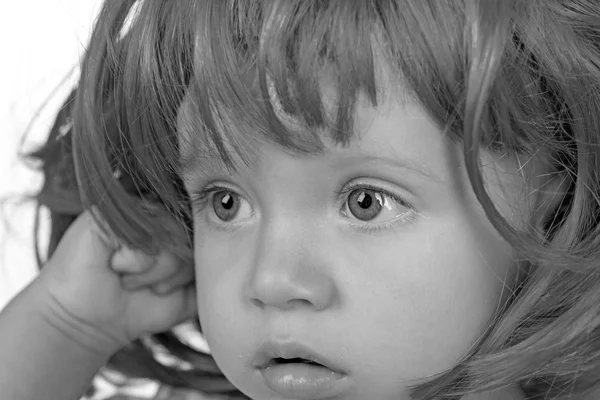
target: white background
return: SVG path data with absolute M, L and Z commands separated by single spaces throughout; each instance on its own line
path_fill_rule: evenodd
M 37 269 L 33 244 L 33 203 L 24 199 L 40 187 L 41 177 L 17 155 L 21 152 L 29 150 L 45 139 L 57 111 L 76 79 L 78 62 L 88 40 L 91 27 L 102 0 L 33 0 L 28 1 L 2 0 L 0 4 L 0 308 L 35 275 Z M 21 145 L 27 127 L 47 99 L 54 94 L 36 119 L 28 134 L 25 144 Z

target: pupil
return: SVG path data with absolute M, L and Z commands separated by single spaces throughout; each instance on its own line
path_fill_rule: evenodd
M 365 192 L 362 192 L 359 196 L 357 200 L 359 204 L 360 207 L 364 209 L 368 209 L 372 204 L 373 200 L 371 195 Z
M 234 202 L 233 197 L 229 194 L 228 194 L 224 196 L 221 201 L 222 206 L 226 209 L 229 210 L 234 206 Z

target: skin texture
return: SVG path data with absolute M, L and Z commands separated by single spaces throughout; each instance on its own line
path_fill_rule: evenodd
M 185 172 L 186 187 L 193 199 L 208 188 L 213 191 L 194 203 L 195 254 L 199 315 L 209 345 L 220 368 L 238 388 L 254 399 L 280 399 L 264 385 L 261 375 L 252 365 L 252 357 L 264 340 L 296 341 L 309 346 L 347 371 L 351 384 L 342 399 L 408 399 L 407 387 L 452 367 L 469 351 L 503 303 L 516 279 L 517 271 L 510 246 L 493 229 L 473 193 L 462 161 L 462 144 L 452 143 L 419 105 L 401 94 L 390 96 L 376 109 L 361 100 L 354 115 L 359 136 L 345 147 L 328 144 L 325 154 L 309 156 L 293 155 L 265 142 L 256 143 L 254 161 L 232 173 L 219 168 L 216 160 L 201 160 Z M 524 161 L 483 152 L 482 157 L 483 174 L 491 196 L 500 211 L 517 227 L 535 219 L 542 199 L 534 189 L 543 185 L 546 171 L 537 160 Z M 382 196 L 389 206 L 369 222 L 354 217 L 358 195 L 366 186 L 372 188 L 371 196 Z M 185 159 L 193 158 L 194 133 L 189 128 L 194 117 L 187 98 L 180 111 L 180 135 Z M 475 396 L 470 399 L 521 398 L 517 389 Z M 230 222 L 218 218 L 223 215 L 222 200 L 234 202 L 240 207 Z

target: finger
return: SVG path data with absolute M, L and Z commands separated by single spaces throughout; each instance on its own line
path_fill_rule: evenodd
M 134 296 L 134 300 L 131 305 L 131 316 L 130 323 L 135 326 L 134 331 L 151 333 L 162 332 L 168 330 L 181 323 L 197 317 L 197 310 L 196 291 L 194 283 L 163 296 L 157 296 L 149 291 L 141 291 L 139 296 Z
M 189 284 L 186 286 L 182 287 L 168 295 L 155 298 L 161 300 L 160 305 L 154 309 L 163 316 L 170 316 L 169 329 L 182 323 L 198 317 L 196 284 Z
M 171 276 L 164 281 L 152 286 L 151 290 L 155 293 L 159 295 L 163 295 L 168 294 L 182 287 L 194 282 L 195 273 L 193 265 L 184 265 Z
M 176 273 L 181 267 L 181 260 L 169 252 L 163 252 L 157 256 L 152 268 L 146 271 L 136 274 L 127 275 L 122 278 L 123 287 L 129 290 L 134 290 L 146 286 L 151 286 L 163 282 Z
M 111 259 L 111 269 L 116 272 L 122 274 L 137 274 L 148 270 L 152 268 L 156 262 L 156 258 L 138 250 L 134 250 L 126 246 L 123 246 L 114 253 Z
M 197 301 L 196 284 L 189 284 L 189 285 L 181 289 L 183 291 L 182 295 L 183 301 L 182 307 L 180 309 L 180 314 L 178 319 L 175 323 L 175 325 L 182 323 L 198 316 Z

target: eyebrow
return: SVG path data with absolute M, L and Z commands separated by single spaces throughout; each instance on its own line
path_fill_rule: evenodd
M 350 163 L 354 165 L 358 163 L 375 163 L 406 171 L 437 183 L 443 183 L 443 179 L 424 164 L 415 161 L 408 158 L 383 156 L 381 155 L 363 154 L 356 154 L 343 156 L 342 163 Z M 223 173 L 227 174 L 231 173 L 222 160 L 217 157 L 202 157 L 197 155 L 187 154 L 185 158 L 187 162 L 183 170 L 183 175 L 198 174 L 209 173 Z
M 398 169 L 409 171 L 409 172 L 435 182 L 442 183 L 443 179 L 422 163 L 417 162 L 408 158 L 394 157 L 366 154 L 358 154 L 344 157 L 345 160 L 350 161 L 354 163 L 365 162 L 377 163 Z
M 181 157 L 182 167 L 181 171 L 184 178 L 188 175 L 197 174 L 203 174 L 205 170 L 207 173 L 231 173 L 230 169 L 228 169 L 224 161 L 219 157 L 206 155 L 202 156 L 195 153 L 189 152 L 186 150 Z M 236 158 L 234 153 L 232 156 Z

